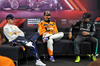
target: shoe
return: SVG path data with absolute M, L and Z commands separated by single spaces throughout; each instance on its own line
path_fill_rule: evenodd
M 87 57 L 88 55 L 90 59 L 91 58 L 91 54 L 87 54 Z
M 80 62 L 80 56 L 77 56 L 75 62 L 76 63 Z
M 92 54 L 87 54 L 87 56 L 88 56 L 91 61 L 92 59 Z
M 97 59 L 95 55 L 92 56 L 93 61 L 96 61 Z
M 36 60 L 36 65 L 39 66 L 46 66 L 46 64 L 45 64 L 39 59 L 40 60 Z
M 52 57 L 51 55 L 50 60 L 51 62 L 55 62 L 53 55 Z
M 29 47 L 35 48 L 32 44 L 34 43 L 31 42 L 29 42 L 25 45 Z

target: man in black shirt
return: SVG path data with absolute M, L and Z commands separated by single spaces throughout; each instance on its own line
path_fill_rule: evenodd
M 75 62 L 80 62 L 80 46 L 79 46 L 82 42 L 82 41 L 86 40 L 91 42 L 92 50 L 91 50 L 93 54 L 93 57 L 92 58 L 94 62 L 96 60 L 96 56 L 98 47 L 98 40 L 97 39 L 93 37 L 95 33 L 96 29 L 95 31 L 95 24 L 91 21 L 90 20 L 91 14 L 87 13 L 84 13 L 82 17 L 82 20 L 78 21 L 80 22 L 77 22 L 71 26 L 69 34 L 69 39 L 73 38 L 72 37 L 72 32 L 73 28 L 76 28 L 74 27 L 79 26 L 79 33 L 75 39 L 74 42 L 75 40 L 75 46 L 74 44 L 75 48 L 75 53 L 77 57 L 76 58 Z

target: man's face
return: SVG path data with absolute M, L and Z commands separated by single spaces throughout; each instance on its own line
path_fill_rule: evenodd
M 50 20 L 50 15 L 51 17 L 50 12 L 51 11 L 45 11 L 44 19 L 45 21 L 49 18 Z
M 7 19 L 9 24 L 13 24 L 14 23 L 14 19 Z
M 52 16 L 49 15 L 44 15 L 44 20 L 46 20 Z

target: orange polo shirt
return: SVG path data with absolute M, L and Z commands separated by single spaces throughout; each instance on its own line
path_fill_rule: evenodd
M 48 22 L 50 23 L 43 21 L 39 23 L 38 26 L 38 31 L 40 35 L 43 35 L 45 33 L 54 34 L 58 33 L 57 27 L 55 23 L 56 22 L 50 22 L 52 21 Z M 50 28 L 46 30 L 45 27 L 47 27 L 48 24 L 50 24 Z

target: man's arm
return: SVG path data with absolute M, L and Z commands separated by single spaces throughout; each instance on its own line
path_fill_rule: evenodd
M 95 25 L 96 24 L 92 24 L 91 27 L 92 31 L 91 32 L 83 31 L 82 34 L 86 36 L 87 35 L 94 36 L 95 32 L 96 32 Z
M 80 26 L 81 22 L 81 21 L 74 23 L 70 28 L 70 32 L 72 32 L 72 31 L 76 26 Z
M 9 38 L 13 39 L 18 37 L 18 35 L 14 33 L 12 33 L 10 28 L 4 28 L 4 33 L 7 38 L 9 37 Z
M 69 35 L 69 39 L 73 38 L 72 37 L 72 33 L 73 29 L 77 26 L 80 26 L 81 22 L 81 21 L 75 23 L 71 26 L 70 31 L 68 37 Z
M 41 21 L 38 25 L 38 31 L 40 35 L 44 34 L 46 30 L 44 27 L 42 22 Z
M 23 31 L 21 30 L 16 26 L 17 29 L 15 33 L 19 35 L 17 36 L 23 36 L 24 37 L 25 36 Z
M 90 33 L 90 36 L 94 36 L 94 35 L 96 31 L 95 24 L 92 24 L 91 28 L 92 30 L 93 31 L 88 33 Z

